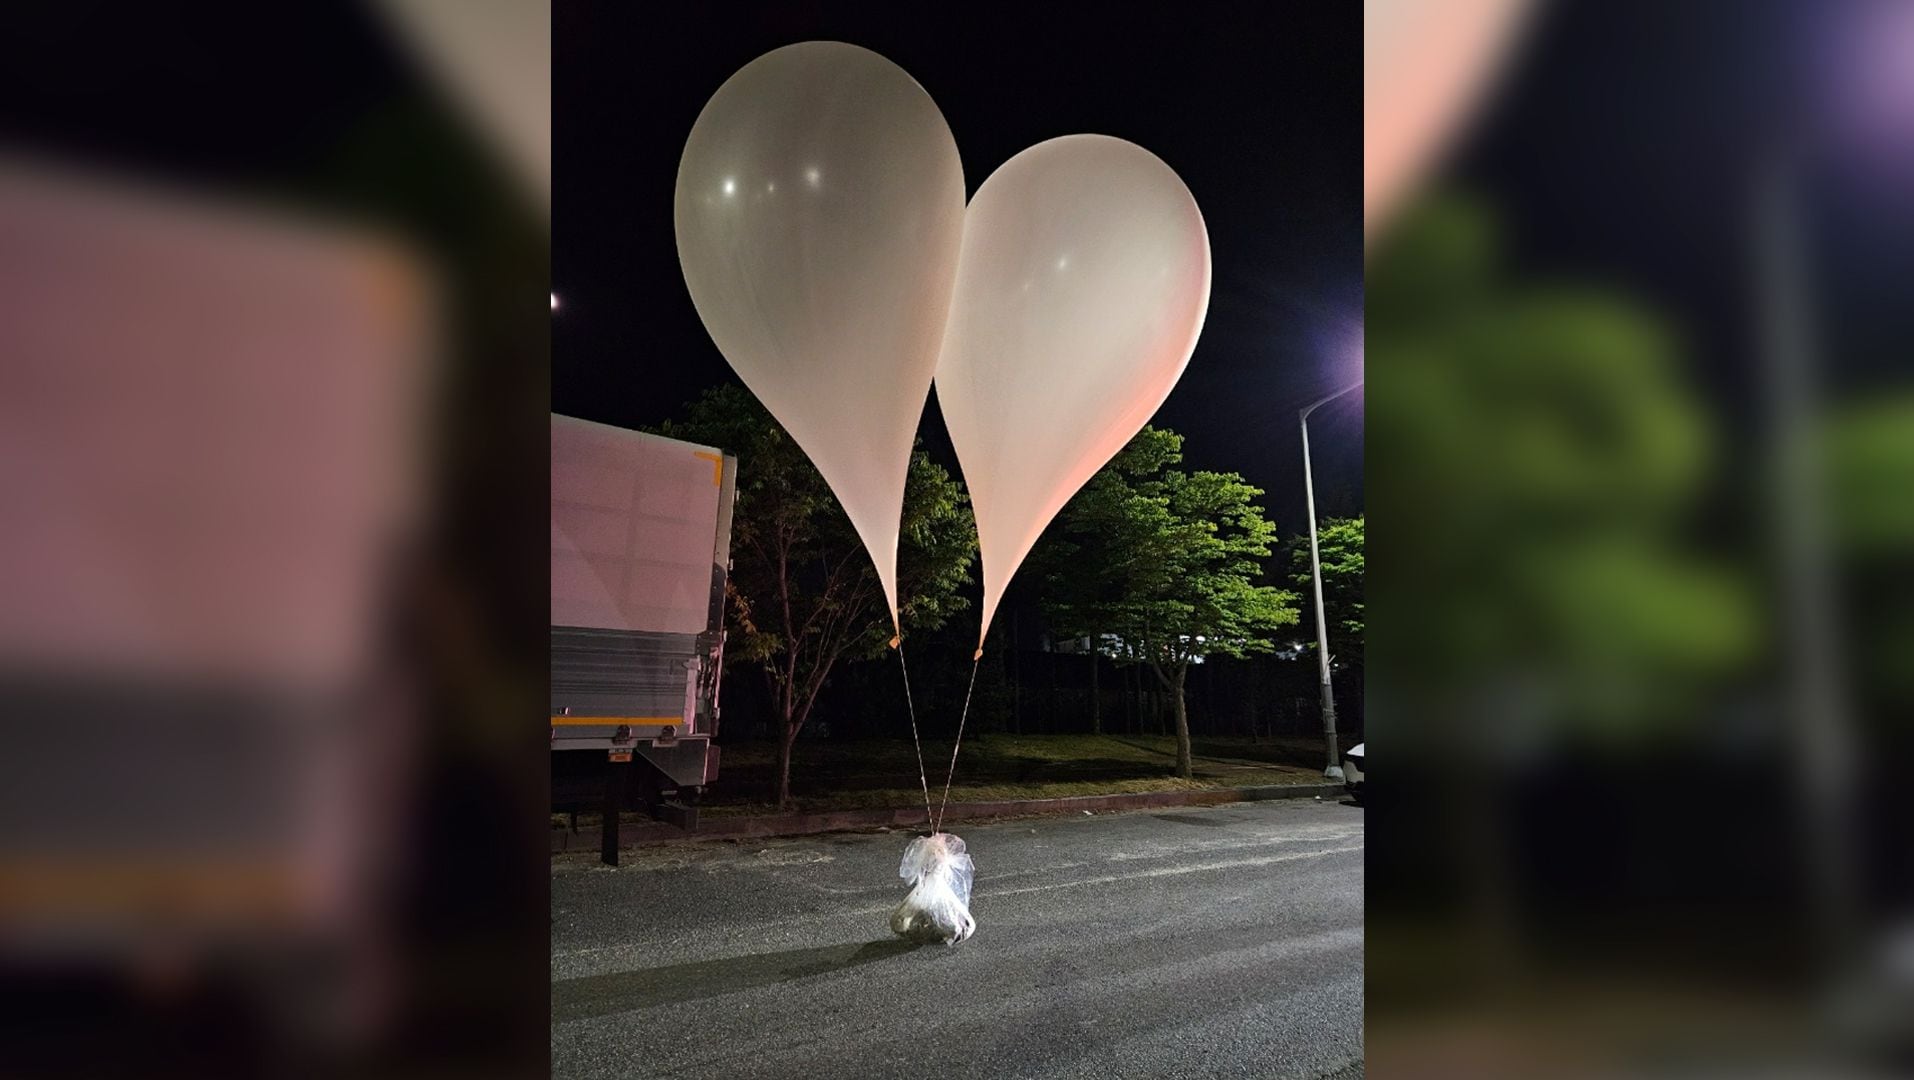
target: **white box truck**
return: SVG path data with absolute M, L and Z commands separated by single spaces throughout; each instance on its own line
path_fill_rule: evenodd
M 714 448 L 554 414 L 551 432 L 551 521 L 550 716 L 555 808 L 584 784 L 604 791 L 606 861 L 615 861 L 615 814 L 634 795 L 670 821 L 694 825 L 697 796 L 717 775 L 717 750 L 711 743 L 718 717 L 724 638 L 724 604 L 737 459 Z
M 307 1036 L 366 1036 L 396 1013 L 379 1005 L 390 967 L 409 962 L 387 888 L 422 862 L 403 845 L 426 731 L 416 700 L 421 679 L 387 631 L 409 607 L 407 569 L 422 540 L 431 463 L 421 451 L 438 335 L 427 270 L 391 240 L 330 223 L 44 164 L 0 165 L 0 370 L 0 508 L 0 713 L 8 728 L 0 762 L 0 982 L 43 980 L 100 993 L 44 999 L 99 1007 L 106 1036 L 123 1006 L 179 1005 L 237 989 L 249 1007 L 229 1011 L 221 1029 L 250 1034 L 260 1018 Z

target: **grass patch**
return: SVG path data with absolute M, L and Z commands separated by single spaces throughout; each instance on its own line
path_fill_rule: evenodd
M 950 796 L 953 803 L 1321 782 L 1321 743 L 1311 740 L 1202 739 L 1194 741 L 1194 777 L 1188 781 L 1175 776 L 1175 739 L 1168 736 L 987 734 L 964 739 Z M 792 803 L 801 811 L 898 807 L 923 802 L 916 756 L 908 739 L 844 741 L 799 741 L 792 762 Z M 776 746 L 767 741 L 724 746 L 719 779 L 707 792 L 703 812 L 714 815 L 768 813 L 774 809 L 768 800 L 775 769 Z M 939 800 L 952 746 L 946 739 L 925 742 L 924 756 L 933 802 Z

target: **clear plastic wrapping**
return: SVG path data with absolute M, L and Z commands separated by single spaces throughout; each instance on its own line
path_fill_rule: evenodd
M 975 931 L 975 921 L 968 910 L 975 867 L 961 838 L 951 834 L 937 833 L 913 839 L 907 848 L 900 867 L 900 877 L 913 885 L 909 894 L 891 916 L 891 929 L 900 937 L 915 940 L 939 940 L 947 945 L 966 940 Z

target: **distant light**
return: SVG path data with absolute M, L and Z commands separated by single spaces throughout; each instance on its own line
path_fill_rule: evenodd
M 819 186 L 821 181 L 821 170 L 817 167 L 813 166 L 806 169 L 805 176 L 809 185 L 815 188 Z
M 767 182 L 767 193 L 775 193 L 775 182 Z
M 724 194 L 728 196 L 734 194 L 736 189 L 735 179 L 728 177 L 723 180 L 722 187 Z
M 1059 258 L 1056 265 L 1058 270 L 1066 270 L 1069 264 L 1069 259 L 1067 255 L 1064 255 Z
M 1910 124 L 1914 124 L 1914 19 L 1914 7 L 1903 3 L 1879 3 L 1850 13 L 1822 47 L 1835 109 L 1834 121 L 1849 137 L 1858 137 L 1860 147 L 1890 155 L 1904 154 L 1909 148 Z
M 560 305 L 559 300 L 555 293 L 552 293 L 550 298 L 552 311 L 557 311 Z

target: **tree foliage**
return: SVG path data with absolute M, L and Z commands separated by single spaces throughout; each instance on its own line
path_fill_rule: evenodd
M 1884 733 L 1904 742 L 1914 731 L 1914 667 L 1907 660 L 1914 652 L 1914 497 L 1914 395 L 1882 394 L 1841 407 L 1826 418 L 1820 454 L 1827 479 L 1830 532 L 1841 562 L 1846 640 L 1854 655 L 1848 660 L 1857 679 L 1857 704 L 1889 725 Z
M 1332 518 L 1319 522 L 1317 544 L 1323 579 L 1323 592 L 1332 658 L 1338 662 L 1362 666 L 1364 622 L 1364 516 L 1351 518 Z M 1309 634 L 1308 647 L 1314 648 L 1313 588 L 1309 538 L 1306 532 L 1297 535 L 1289 545 L 1290 579 L 1298 588 L 1303 612 L 1302 624 Z
M 1242 657 L 1273 650 L 1275 630 L 1298 620 L 1294 594 L 1259 582 L 1278 533 L 1254 500 L 1263 493 L 1233 473 L 1180 470 L 1183 437 L 1173 432 L 1147 426 L 1068 503 L 1033 555 L 1033 568 L 1043 580 L 1046 613 L 1055 628 L 1069 635 L 1090 637 L 1107 656 L 1146 667 L 1173 696 L 1177 715 L 1179 772 L 1190 776 L 1189 738 L 1182 686 L 1190 664 L 1208 656 Z
M 1715 438 L 1707 416 L 1679 376 L 1679 339 L 1659 318 L 1624 296 L 1595 288 L 1511 280 L 1499 271 L 1497 235 L 1488 214 L 1471 202 L 1434 200 L 1409 217 L 1373 259 L 1367 279 L 1365 333 L 1373 509 L 1388 508 L 1370 578 L 1374 593 L 1389 597 L 1389 619 L 1366 628 L 1370 653 L 1387 653 L 1387 666 L 1425 706 L 1436 694 L 1499 698 L 1514 692 L 1541 707 L 1531 715 L 1618 734 L 1676 711 L 1683 696 L 1746 659 L 1754 646 L 1749 593 L 1737 573 L 1691 541 L 1683 518 L 1704 492 Z M 1467 731 L 1481 712 L 1465 707 L 1454 710 Z
M 873 563 L 845 513 L 808 457 L 751 394 L 734 384 L 714 388 L 687 409 L 684 419 L 663 424 L 658 433 L 721 448 L 738 456 L 738 496 L 733 519 L 731 572 L 727 587 L 727 663 L 761 669 L 778 713 L 780 739 L 777 802 L 789 802 L 789 749 L 804 726 L 831 671 L 838 662 L 879 656 L 894 632 Z M 906 484 L 899 548 L 899 612 L 904 634 L 935 629 L 970 603 L 964 593 L 977 545 L 974 521 L 962 486 L 920 449 L 914 451 Z

